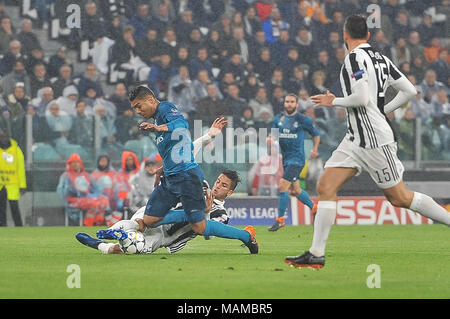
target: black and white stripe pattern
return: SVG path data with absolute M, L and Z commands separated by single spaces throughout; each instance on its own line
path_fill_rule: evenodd
M 353 92 L 353 88 L 358 81 L 367 81 L 369 90 L 369 101 L 367 105 L 351 107 L 347 108 L 347 138 L 361 147 L 372 149 L 394 142 L 396 140 L 391 126 L 384 112 L 385 94 L 388 87 L 392 82 L 404 76 L 389 59 L 381 54 L 366 43 L 359 46 L 351 52 L 346 58 L 341 70 L 340 78 L 344 96 L 350 96 Z
M 400 177 L 396 166 L 395 161 L 389 148 L 387 145 L 384 145 L 380 148 L 382 148 L 383 152 L 384 153 L 388 163 L 389 168 L 391 172 L 391 176 L 392 176 L 394 180 L 398 180 Z

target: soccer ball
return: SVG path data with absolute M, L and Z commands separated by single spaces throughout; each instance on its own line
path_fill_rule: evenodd
M 119 241 L 120 246 L 122 250 L 125 254 L 137 254 L 141 253 L 145 246 L 145 238 L 143 234 L 141 232 L 137 231 L 129 231 L 131 232 L 127 232 L 128 236 L 128 237 L 123 240 Z

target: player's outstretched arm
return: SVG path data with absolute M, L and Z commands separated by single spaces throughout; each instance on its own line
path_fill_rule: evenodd
M 194 148 L 194 153 L 193 151 L 194 156 L 207 144 L 218 135 L 220 134 L 222 130 L 229 123 L 225 120 L 226 119 L 222 117 L 220 118 L 216 118 L 208 131 L 208 133 L 201 137 L 197 139 L 193 142 Z
M 395 110 L 409 101 L 417 94 L 417 90 L 414 86 L 406 77 L 403 76 L 391 84 L 393 87 L 398 90 L 397 94 L 389 103 L 384 106 L 384 110 L 386 114 L 391 112 Z

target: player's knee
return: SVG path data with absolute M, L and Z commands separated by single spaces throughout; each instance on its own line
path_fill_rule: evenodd
M 319 180 L 319 181 L 316 186 L 316 190 L 319 196 L 322 197 L 334 197 L 336 194 L 336 190 L 330 184 Z

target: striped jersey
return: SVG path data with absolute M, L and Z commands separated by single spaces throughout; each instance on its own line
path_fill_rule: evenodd
M 367 42 L 358 46 L 347 55 L 341 69 L 340 78 L 343 94 L 345 97 L 354 93 L 354 88 L 358 81 L 368 81 L 369 97 L 367 106 L 347 107 L 347 131 L 346 138 L 364 148 L 376 148 L 397 141 L 391 125 L 384 112 L 385 96 L 387 88 L 395 81 L 404 76 L 392 62 L 386 57 L 373 48 Z

